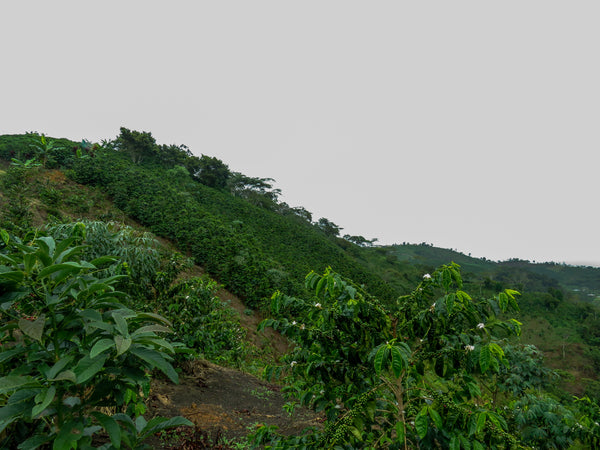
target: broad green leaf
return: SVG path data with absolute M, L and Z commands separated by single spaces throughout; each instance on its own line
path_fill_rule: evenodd
M 124 353 L 128 350 L 131 345 L 132 341 L 132 339 L 123 337 L 124 336 L 116 335 L 114 338 L 114 342 L 117 352 L 117 356 L 118 356 Z
M 172 365 L 157 351 L 138 346 L 130 347 L 130 353 L 136 356 L 141 359 L 147 363 L 152 367 L 156 367 L 169 377 L 169 379 L 175 383 L 178 383 L 178 375 L 175 371 Z
M 141 334 L 152 332 L 153 333 L 160 332 L 169 333 L 173 333 L 173 330 L 169 328 L 162 325 L 156 324 L 152 324 L 154 325 L 147 325 L 139 328 L 132 333 L 131 335 L 132 339 Z
M 443 428 L 443 422 L 441 417 L 439 413 L 432 408 L 428 406 L 428 412 L 437 429 L 442 430 Z
M 53 380 L 60 371 L 65 367 L 73 360 L 73 355 L 69 355 L 62 358 L 58 361 L 50 368 L 46 374 L 46 376 L 49 380 Z
M 90 351 L 90 355 L 89 353 L 90 358 L 94 358 L 98 355 L 102 353 L 115 345 L 115 341 L 111 339 L 102 339 L 97 342 L 94 345 Z
M 116 448 L 121 448 L 121 430 L 115 419 L 100 412 L 95 411 L 90 414 L 98 420 L 98 421 L 107 432 L 111 441 L 112 445 Z
M 31 321 L 21 318 L 18 323 L 19 329 L 26 335 L 37 341 L 41 342 L 42 337 L 45 323 L 45 315 L 43 314 L 36 319 L 37 320 Z
M 55 381 L 68 380 L 76 384 L 77 380 L 75 373 L 71 370 L 67 370 L 60 372 L 55 378 L 48 380 L 51 381 Z
M 451 450 L 460 450 L 460 441 L 458 437 L 459 436 L 453 435 L 450 441 L 449 448 Z
M 481 347 L 479 358 L 479 362 L 482 373 L 485 373 L 489 368 L 491 361 L 492 355 L 491 357 L 491 352 L 488 346 L 487 345 Z
M 25 386 L 38 384 L 33 378 L 26 376 L 9 375 L 4 377 L 0 378 L 0 394 L 4 394 Z
M 121 313 L 114 311 L 112 315 L 115 321 L 116 330 L 122 335 L 126 337 L 129 337 L 128 325 L 125 319 Z
M 476 432 L 478 433 L 482 431 L 483 431 L 484 428 L 486 423 L 487 416 L 486 412 L 482 412 L 478 414 L 477 419 L 477 427 Z
M 316 296 L 318 297 L 325 286 L 326 286 L 327 282 L 327 278 L 325 277 L 321 277 L 318 282 L 316 286 L 315 293 Z
M 392 370 L 396 378 L 400 377 L 404 369 L 408 363 L 403 353 L 400 348 L 396 346 L 392 346 L 390 350 L 392 359 Z
M 415 418 L 415 428 L 419 437 L 422 439 L 427 435 L 428 427 L 427 407 L 424 407 L 417 415 Z
M 148 319 L 158 323 L 162 323 L 164 325 L 168 327 L 172 327 L 172 323 L 166 318 L 158 314 L 146 312 L 142 312 L 137 314 L 137 318 L 142 319 Z
M 25 276 L 24 272 L 20 271 L 11 271 L 7 272 L 4 272 L 0 273 L 0 279 L 5 279 L 11 281 L 13 281 L 19 283 L 23 281 Z
M 396 440 L 399 442 L 404 442 L 405 436 L 405 426 L 403 422 L 397 422 L 395 426 L 396 436 Z
M 107 354 L 101 354 L 93 358 L 86 356 L 80 360 L 76 367 L 73 370 L 77 378 L 77 383 L 80 384 L 84 383 L 90 379 L 98 373 L 103 368 L 104 364 L 107 359 L 109 355 Z
M 54 399 L 56 392 L 55 386 L 51 386 L 51 387 L 36 396 L 35 401 L 36 399 L 36 404 L 33 408 L 31 414 L 33 418 L 34 418 L 44 411 L 50 404 Z
M 382 371 L 384 366 L 387 362 L 388 357 L 389 353 L 389 349 L 388 344 L 381 344 L 375 355 L 374 362 L 374 367 L 378 376 Z
M 499 358 L 505 357 L 504 356 L 504 352 L 502 348 L 497 344 L 493 342 L 488 345 L 491 352 L 491 353 Z
M 472 442 L 473 450 L 485 450 L 485 447 L 478 441 L 474 441 Z
M 453 312 L 456 298 L 455 294 L 451 293 L 452 294 L 447 294 L 444 299 L 446 308 L 447 309 L 447 313 L 450 314 Z
M 362 441 L 362 435 L 360 431 L 355 427 L 353 426 L 349 426 L 348 429 L 354 436 L 358 441 Z
M 7 245 L 8 245 L 10 238 L 9 233 L 4 229 L 0 229 L 0 237 L 6 246 Z
M 53 436 L 49 435 L 41 435 L 37 434 L 32 437 L 26 440 L 19 444 L 17 448 L 20 450 L 33 450 L 38 448 L 53 438 Z
M 38 279 L 44 279 L 57 272 L 65 272 L 58 275 L 57 278 L 62 280 L 66 278 L 69 274 L 74 273 L 81 271 L 82 267 L 78 263 L 72 262 L 65 262 L 67 263 L 55 264 L 51 265 L 41 270 L 38 275 Z

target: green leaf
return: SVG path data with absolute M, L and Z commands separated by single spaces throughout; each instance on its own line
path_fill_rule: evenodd
M 82 270 L 82 266 L 80 264 L 73 262 L 65 262 L 67 263 L 55 264 L 51 265 L 41 270 L 38 274 L 38 279 L 44 279 L 57 272 L 62 272 L 55 278 L 63 280 L 72 273 L 76 273 Z
M 354 436 L 358 441 L 362 441 L 362 435 L 360 431 L 355 427 L 353 426 L 349 426 L 348 429 Z
M 90 358 L 94 358 L 98 355 L 115 345 L 115 341 L 111 339 L 102 339 L 98 341 L 97 341 L 94 345 L 90 351 L 90 355 L 89 353 Z
M 118 424 L 115 419 L 100 412 L 95 411 L 90 414 L 98 420 L 98 421 L 107 432 L 111 441 L 112 445 L 116 448 L 121 448 L 121 430 Z
M 38 448 L 47 442 L 48 442 L 54 437 L 50 435 L 41 435 L 37 434 L 32 437 L 26 440 L 19 444 L 17 448 L 20 450 L 34 450 Z
M 41 314 L 35 321 L 31 321 L 21 318 L 18 323 L 19 329 L 26 335 L 37 341 L 41 342 L 42 337 L 45 323 L 45 315 Z
M 376 352 L 374 360 L 374 367 L 378 376 L 382 371 L 384 366 L 387 362 L 387 360 L 389 353 L 389 348 L 388 344 L 381 344 Z
M 392 346 L 390 350 L 392 359 L 392 370 L 396 378 L 400 377 L 401 374 L 405 367 L 407 366 L 408 362 L 400 348 L 396 346 Z
M 33 419 L 34 418 L 44 411 L 50 404 L 54 399 L 56 392 L 55 386 L 52 386 L 35 397 L 36 404 L 33 408 L 31 414 Z
M 6 246 L 7 245 L 9 244 L 10 237 L 8 232 L 4 229 L 0 229 L 0 237 Z
M 415 418 L 415 428 L 420 438 L 423 439 L 427 434 L 428 428 L 427 407 L 424 407 L 417 415 Z
M 491 361 L 491 357 L 492 358 L 490 349 L 487 345 L 480 348 L 479 362 L 482 373 L 484 373 L 489 369 Z
M 22 387 L 30 385 L 35 385 L 37 384 L 34 379 L 30 377 L 24 376 L 9 375 L 4 377 L 0 378 L 0 394 L 8 393 Z
M 142 347 L 136 346 L 130 348 L 130 353 L 136 356 L 141 359 L 147 363 L 152 367 L 156 367 L 169 377 L 169 379 L 175 383 L 178 383 L 178 375 L 171 364 L 165 360 L 165 358 L 157 351 L 150 349 Z
M 460 441 L 457 435 L 454 436 L 453 435 L 450 441 L 449 448 L 451 450 L 460 450 Z
M 396 438 L 397 442 L 404 442 L 405 436 L 405 426 L 403 422 L 397 422 L 395 426 L 396 434 Z
M 124 353 L 128 350 L 131 345 L 132 341 L 132 339 L 123 337 L 124 336 L 116 335 L 114 338 L 114 342 L 117 352 L 117 356 L 118 356 Z
M 485 450 L 485 447 L 478 441 L 474 441 L 472 442 L 473 450 Z
M 173 333 L 173 330 L 169 328 L 162 325 L 156 324 L 152 324 L 154 325 L 147 325 L 139 328 L 132 333 L 131 335 L 132 339 L 141 334 L 146 333 L 152 332 L 153 333 L 160 332 L 169 333 Z
M 441 417 L 439 413 L 432 408 L 428 406 L 428 412 L 437 429 L 442 430 L 443 428 L 443 422 Z
M 477 419 L 477 424 L 476 433 L 483 431 L 486 422 L 487 416 L 486 412 L 482 412 L 478 414 Z
M 4 272 L 0 273 L 0 279 L 4 279 L 18 283 L 22 282 L 25 276 L 23 272 L 21 271 L 11 271 L 7 272 Z
M 62 372 L 61 372 L 54 378 L 48 381 L 57 381 L 66 380 L 70 381 L 74 383 L 77 383 L 77 379 L 75 373 L 71 370 L 66 370 Z
M 446 308 L 447 309 L 447 313 L 450 314 L 452 313 L 454 308 L 456 296 L 455 294 L 451 293 L 452 294 L 447 294 L 444 299 Z
M 113 318 L 114 318 L 117 331 L 122 335 L 126 337 L 129 337 L 128 325 L 125 319 L 121 313 L 115 311 L 115 312 L 112 313 Z
M 73 355 L 69 355 L 62 358 L 58 361 L 47 371 L 46 376 L 48 380 L 53 380 L 60 371 L 65 367 L 73 360 Z
M 93 358 L 86 356 L 82 358 L 74 369 L 78 384 L 84 383 L 90 379 L 102 370 L 103 366 L 109 355 L 107 354 L 101 354 Z

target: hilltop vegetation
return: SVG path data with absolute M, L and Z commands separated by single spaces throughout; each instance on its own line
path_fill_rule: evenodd
M 255 369 L 268 363 L 268 373 L 285 382 L 290 412 L 298 404 L 321 411 L 327 418 L 325 426 L 292 438 L 280 436 L 268 426 L 257 429 L 253 441 L 285 449 L 291 446 L 358 448 L 373 446 L 395 448 L 408 446 L 466 448 L 568 448 L 573 445 L 597 445 L 600 431 L 595 424 L 599 417 L 600 321 L 595 300 L 600 294 L 600 269 L 512 260 L 498 263 L 423 244 L 379 246 L 361 236 L 340 236 L 341 227 L 325 218 L 314 220 L 309 210 L 281 203 L 272 179 L 254 178 L 230 171 L 228 165 L 214 157 L 194 155 L 184 146 L 158 144 L 150 133 L 122 129 L 118 138 L 98 144 L 48 138 L 36 134 L 0 136 L 1 179 L 0 226 L 3 232 L 1 279 L 5 330 L 19 329 L 25 336 L 4 335 L 9 345 L 49 346 L 53 335 L 48 304 L 34 302 L 15 309 L 13 300 L 38 291 L 44 274 L 58 273 L 66 267 L 50 269 L 44 256 L 27 271 L 18 253 L 41 255 L 46 247 L 79 248 L 69 261 L 82 267 L 64 277 L 88 277 L 100 270 L 100 292 L 120 292 L 115 308 L 132 326 L 128 331 L 107 305 L 97 307 L 120 337 L 84 337 L 91 344 L 55 357 L 66 367 L 72 361 L 107 357 L 111 352 L 142 368 L 133 384 L 122 384 L 128 396 L 112 400 L 134 419 L 144 413 L 143 401 L 134 396 L 136 383 L 144 390 L 153 367 L 174 380 L 174 367 L 187 358 L 205 357 L 220 363 Z M 104 360 L 86 373 L 86 366 L 74 365 L 75 378 L 64 379 L 60 388 L 53 378 L 30 367 L 28 386 L 0 388 L 4 428 L 27 422 L 41 430 L 38 415 L 60 403 L 56 388 L 73 394 L 73 382 L 79 390 L 112 371 Z M 277 362 L 247 342 L 238 321 L 216 296 L 220 284 L 243 300 L 250 315 L 254 309 L 269 316 L 260 328 L 274 328 L 294 342 L 293 352 Z M 88 415 L 93 402 L 81 404 L 81 429 L 100 423 L 109 434 L 113 445 L 122 438 L 134 442 L 125 416 Z M 150 326 L 144 313 L 157 314 L 155 331 L 168 322 L 175 333 L 172 338 L 123 343 L 137 329 Z M 1 375 L 24 376 L 5 353 Z M 27 391 L 29 417 L 9 409 Z M 27 327 L 23 313 L 49 334 L 47 342 Z M 212 278 L 186 276 L 196 263 Z M 50 290 L 62 293 L 61 279 Z M 67 446 L 78 440 L 60 435 Z M 585 398 L 573 403 L 571 393 Z M 161 354 L 148 357 L 150 349 Z M 10 274 L 25 270 L 23 277 Z

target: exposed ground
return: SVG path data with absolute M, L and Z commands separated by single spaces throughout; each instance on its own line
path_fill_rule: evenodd
M 156 379 L 153 383 L 148 404 L 150 414 L 166 417 L 184 416 L 196 425 L 196 430 L 175 430 L 162 436 L 155 436 L 150 443 L 156 449 L 241 448 L 234 445 L 245 441 L 245 436 L 254 431 L 259 424 L 276 425 L 282 434 L 299 434 L 305 427 L 318 426 L 322 423 L 320 417 L 308 410 L 296 408 L 293 414 L 289 415 L 283 407 L 286 402 L 278 385 L 267 382 L 255 376 L 236 370 L 216 365 L 204 360 L 197 360 L 186 363 L 180 376 L 180 382 L 177 386 L 164 379 Z M 273 359 L 288 351 L 289 345 L 285 338 L 269 329 L 262 333 L 255 332 L 261 317 L 257 311 L 250 313 L 239 299 L 225 290 L 220 290 L 218 294 L 220 298 L 238 312 L 242 326 L 247 330 L 247 339 L 258 348 L 270 352 Z

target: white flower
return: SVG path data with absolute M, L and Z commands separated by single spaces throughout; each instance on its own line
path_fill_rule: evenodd
M 434 302 L 429 309 L 430 312 L 434 312 L 436 304 Z
M 301 324 L 300 327 L 301 330 L 304 330 L 305 328 L 305 324 Z
M 341 405 L 337 404 L 335 405 L 335 409 L 341 409 Z
M 325 391 L 324 390 L 320 390 L 319 393 L 320 395 L 324 395 L 325 393 Z
M 297 364 L 297 361 L 292 361 L 290 364 L 291 368 L 292 367 Z
M 472 345 L 465 345 L 464 348 L 467 351 L 472 351 L 476 348 Z
M 292 325 L 296 325 L 298 323 L 294 320 L 292 323 Z
M 483 323 L 479 323 L 477 326 L 478 329 L 481 329 L 485 328 L 485 324 Z
M 315 303 L 315 304 L 314 306 L 319 309 L 321 309 L 321 304 L 319 303 Z
M 423 279 L 431 279 L 431 275 L 428 273 L 427 273 L 423 275 Z

